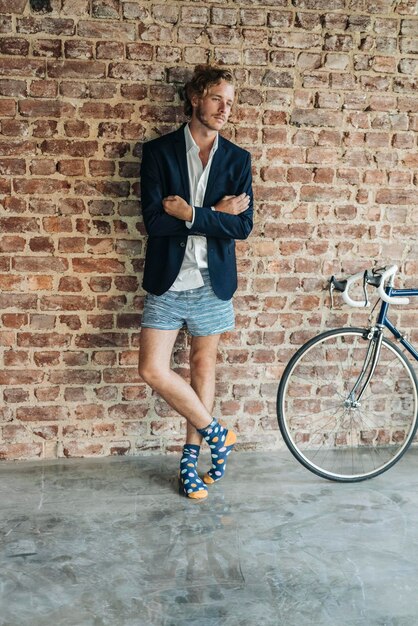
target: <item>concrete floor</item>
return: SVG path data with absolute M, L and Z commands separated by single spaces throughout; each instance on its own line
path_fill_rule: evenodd
M 296 463 L 286 451 L 265 453 L 233 453 L 226 479 L 211 488 L 209 499 L 197 503 L 178 496 L 175 485 L 177 458 L 170 456 L 16 463 L 3 462 L 0 466 L 1 530 L 0 575 L 0 626 L 307 626 L 418 626 L 418 451 L 410 451 L 398 465 L 379 478 L 357 484 L 335 484 L 315 477 Z

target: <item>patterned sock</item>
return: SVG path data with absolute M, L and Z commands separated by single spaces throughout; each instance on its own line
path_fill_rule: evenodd
M 183 454 L 180 462 L 179 487 L 182 494 L 191 499 L 202 499 L 207 497 L 208 493 L 207 489 L 198 475 L 197 470 L 197 463 L 200 450 L 200 445 L 186 444 L 183 448 Z
M 212 468 L 204 475 L 203 479 L 206 484 L 211 484 L 222 478 L 225 473 L 227 458 L 233 448 L 236 441 L 236 437 L 235 433 L 221 426 L 215 418 L 214 418 L 208 427 L 198 430 L 208 444 L 211 450 L 212 464 Z

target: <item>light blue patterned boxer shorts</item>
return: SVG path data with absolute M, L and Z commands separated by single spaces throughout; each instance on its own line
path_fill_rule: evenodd
M 200 271 L 204 281 L 204 286 L 194 289 L 179 292 L 175 291 L 168 291 L 161 295 L 147 294 L 145 300 L 141 326 L 145 328 L 153 328 L 163 330 L 171 330 L 180 329 L 185 325 L 189 333 L 193 336 L 205 336 L 219 334 L 234 329 L 234 313 L 232 300 L 225 301 L 218 298 L 213 291 L 210 280 L 208 270 L 204 269 Z

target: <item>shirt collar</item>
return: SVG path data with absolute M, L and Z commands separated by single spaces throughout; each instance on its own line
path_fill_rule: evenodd
M 186 147 L 186 153 L 193 149 L 199 151 L 199 148 L 194 140 L 192 135 L 190 131 L 189 124 L 185 124 L 184 130 Z M 217 149 L 218 147 L 218 140 L 220 134 L 216 133 L 215 141 L 214 142 L 210 153 L 212 156 Z

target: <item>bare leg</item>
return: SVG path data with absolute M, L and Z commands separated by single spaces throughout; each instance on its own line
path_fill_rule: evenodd
M 218 347 L 220 335 L 211 335 L 203 337 L 193 337 L 191 345 L 190 358 L 191 385 L 210 415 L 212 415 L 215 395 L 215 371 Z M 187 432 L 186 443 L 200 445 L 202 437 L 196 430 L 192 424 L 188 421 L 187 426 Z
M 140 338 L 139 369 L 139 374 L 168 404 L 184 417 L 195 428 L 205 428 L 212 421 L 212 416 L 191 386 L 180 376 L 173 371 L 170 366 L 173 347 L 178 334 L 178 330 L 162 330 L 147 328 L 142 328 Z

